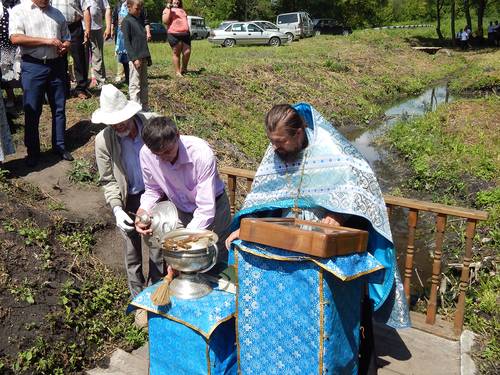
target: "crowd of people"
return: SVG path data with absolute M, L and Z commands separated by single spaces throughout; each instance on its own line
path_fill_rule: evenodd
M 466 25 L 463 29 L 461 29 L 457 32 L 455 37 L 458 44 L 463 51 L 471 47 L 471 44 L 473 37 L 472 29 L 470 25 Z M 490 21 L 488 28 L 487 41 L 489 46 L 500 46 L 500 26 L 498 20 L 494 22 Z
M 151 36 L 150 25 L 143 7 L 143 0 L 121 0 L 112 10 L 107 0 L 3 0 L 0 30 L 2 81 L 7 97 L 0 110 L 1 132 L 0 163 L 5 156 L 14 152 L 4 107 L 15 107 L 14 87 L 23 88 L 23 110 L 25 114 L 25 144 L 27 151 L 26 163 L 29 168 L 36 166 L 40 159 L 39 123 L 44 99 L 50 106 L 52 117 L 52 150 L 63 159 L 71 161 L 73 157 L 66 147 L 64 137 L 66 126 L 66 99 L 71 96 L 84 100 L 92 95 L 89 89 L 101 90 L 107 79 L 104 61 L 104 41 L 114 39 L 117 62 L 122 71 L 118 71 L 115 81 L 124 81 L 128 86 L 130 99 L 140 104 L 143 110 L 148 111 L 148 83 L 147 68 L 152 62 L 148 46 Z M 172 47 L 175 72 L 179 76 L 186 73 L 190 54 L 190 37 L 187 16 L 180 0 L 174 0 L 166 5 L 163 14 L 163 20 L 169 33 L 169 42 Z M 71 72 L 74 77 L 74 84 L 71 90 Z M 93 78 L 89 80 L 89 72 Z

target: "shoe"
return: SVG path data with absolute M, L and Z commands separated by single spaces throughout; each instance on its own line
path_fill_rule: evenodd
M 148 327 L 147 311 L 143 309 L 139 309 L 135 311 L 135 316 L 134 323 L 136 326 L 137 327 L 143 329 Z
M 37 156 L 29 155 L 25 158 L 25 162 L 27 166 L 27 167 L 31 168 L 35 167 L 38 163 L 38 158 Z
M 55 154 L 60 156 L 62 160 L 71 161 L 75 160 L 71 153 L 65 150 L 60 150 L 54 149 L 51 151 Z

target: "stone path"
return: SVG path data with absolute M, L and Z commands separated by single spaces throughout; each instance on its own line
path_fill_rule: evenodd
M 388 375 L 400 374 L 409 375 L 474 375 L 474 367 L 461 366 L 461 354 L 465 351 L 461 347 L 461 342 L 448 340 L 413 328 L 397 331 L 381 325 L 376 325 L 375 330 L 377 361 L 378 371 L 371 371 L 371 374 Z M 86 372 L 87 375 L 148 375 L 148 344 L 132 353 L 127 353 L 120 349 L 114 352 L 109 361 L 109 368 L 97 368 Z

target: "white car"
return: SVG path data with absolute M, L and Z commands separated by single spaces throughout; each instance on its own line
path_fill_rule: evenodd
M 237 22 L 231 24 L 222 30 L 212 30 L 208 39 L 209 42 L 220 45 L 224 47 L 232 47 L 237 44 L 245 45 L 254 44 L 277 46 L 288 42 L 288 36 L 285 34 L 277 30 L 267 30 L 252 22 Z

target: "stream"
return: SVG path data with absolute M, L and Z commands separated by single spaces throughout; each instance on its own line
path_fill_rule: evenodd
M 406 163 L 384 145 L 376 140 L 384 135 L 393 125 L 400 121 L 418 117 L 435 110 L 441 104 L 450 102 L 454 99 L 449 93 L 447 85 L 441 85 L 430 88 L 419 96 L 402 101 L 384 111 L 384 120 L 374 127 L 367 129 L 351 128 L 339 129 L 342 133 L 362 154 L 375 172 L 382 191 L 386 193 L 393 189 L 403 185 L 409 173 L 406 167 Z M 432 260 L 430 253 L 434 246 L 434 237 L 430 234 L 434 225 L 434 219 L 428 215 L 427 220 L 419 220 L 415 244 L 414 269 L 412 284 L 412 299 L 415 303 L 415 297 L 421 296 L 430 285 L 428 281 L 432 274 Z M 391 217 L 391 228 L 397 253 L 399 267 L 402 275 L 404 270 L 404 264 L 407 242 L 407 213 L 400 209 L 396 209 Z

